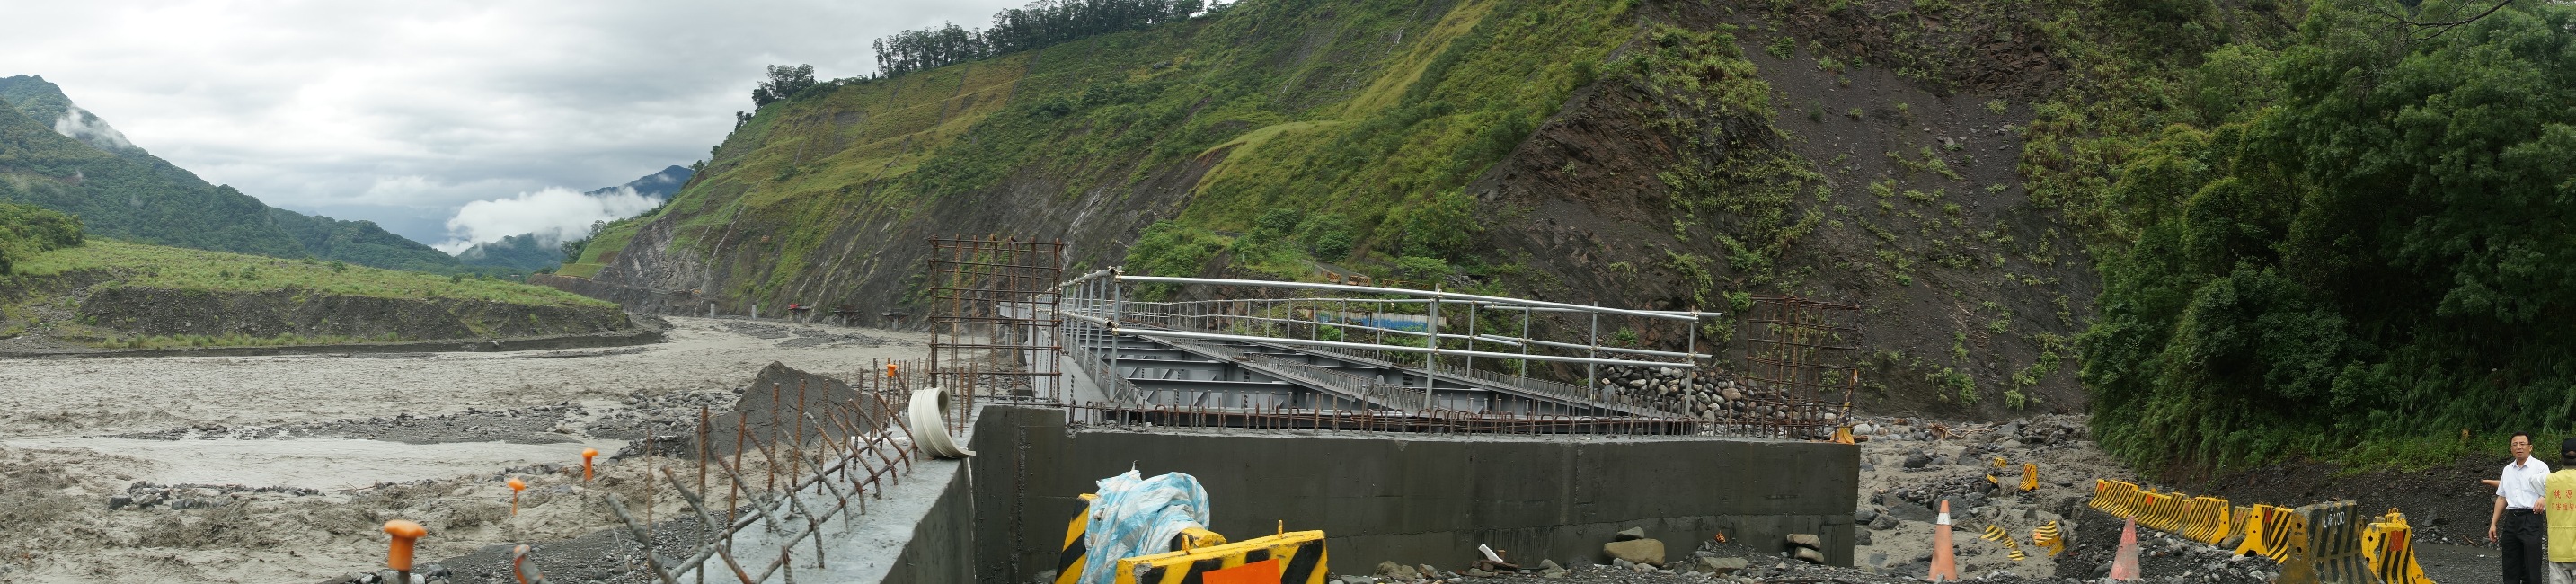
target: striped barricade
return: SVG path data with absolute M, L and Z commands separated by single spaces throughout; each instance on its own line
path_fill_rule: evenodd
M 2279 562 L 2285 561 L 2289 550 L 2290 531 L 2289 524 L 2293 516 L 2290 509 L 2264 504 L 2257 504 L 2252 507 L 2244 520 L 2247 535 L 2234 552 L 2239 555 L 2257 555 Z
M 1280 584 L 1323 584 L 1329 571 L 1323 531 L 1291 532 L 1220 545 L 1117 560 L 1116 584 L 1176 584 L 1209 580 L 1211 574 L 1234 569 L 1266 571 L 1275 566 Z
M 1077 513 L 1069 523 L 1059 557 L 1054 584 L 1078 584 L 1089 560 L 1086 539 L 1088 518 L 1087 513 Z M 1174 536 L 1171 547 L 1181 549 L 1194 549 L 1225 544 L 1226 540 L 1222 535 L 1205 529 L 1192 527 L 1184 529 L 1181 533 Z M 1085 493 L 1082 498 L 1087 501 L 1097 496 Z
M 2387 584 L 2433 584 L 2416 561 L 2411 543 L 2411 528 L 2402 513 L 2393 508 L 2365 526 L 2361 536 L 2363 554 L 2367 556 L 2373 573 L 2381 581 Z
M 2034 529 L 2032 536 L 2033 545 L 2049 550 L 2049 556 L 2054 557 L 2062 553 L 2065 547 L 2064 539 L 2057 521 L 2051 520 Z
M 2364 553 L 2361 539 L 2364 523 L 2353 501 L 2336 501 L 2305 506 L 2291 510 L 2287 528 L 2288 549 L 2281 574 L 2274 584 L 2380 584 Z
M 1981 539 L 1997 542 L 2007 548 L 2007 556 L 2014 561 L 2022 561 L 2027 559 L 2027 555 L 2020 548 L 2017 542 L 2001 526 L 1990 524 L 1981 535 Z
M 2183 523 L 2182 507 L 2184 500 L 2179 494 L 2172 494 L 2145 492 L 2146 507 L 2137 519 L 2141 526 L 2170 533 L 2180 533 Z
M 2145 494 L 2136 485 L 2127 482 L 2097 479 L 2093 496 L 2087 505 L 2095 509 L 2114 516 L 2129 519 L 2137 518 L 2140 509 L 2144 507 Z
M 2215 544 L 2227 538 L 2231 533 L 2230 513 L 2232 509 L 2227 500 L 2204 496 L 2182 501 L 2180 509 L 2181 528 L 2177 533 L 2185 538 L 2204 543 Z

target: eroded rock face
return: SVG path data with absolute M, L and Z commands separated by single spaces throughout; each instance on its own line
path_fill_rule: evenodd
M 633 329 L 637 326 L 619 307 L 599 305 L 540 306 L 465 299 L 407 299 L 330 295 L 290 289 L 242 293 L 215 293 L 154 288 L 104 286 L 91 292 L 79 307 L 79 314 L 100 326 L 138 335 L 185 335 L 274 337 L 281 335 L 380 337 L 389 335 L 409 340 L 497 338 L 612 332 Z

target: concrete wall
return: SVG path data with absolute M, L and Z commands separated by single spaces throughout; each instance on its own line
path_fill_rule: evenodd
M 941 583 L 974 581 L 976 573 L 975 560 L 970 554 L 975 550 L 977 508 L 973 497 L 977 485 L 970 465 L 951 479 L 930 510 L 914 527 L 911 537 L 902 547 L 894 563 L 880 582 L 891 583 Z
M 1591 437 L 1445 436 L 1236 430 L 1071 430 L 1060 409 L 988 406 L 976 428 L 970 465 L 977 478 L 977 574 L 982 582 L 1023 582 L 1054 566 L 1064 526 L 1081 508 L 1077 495 L 1093 490 L 1093 481 L 1135 468 L 1148 476 L 1176 470 L 1196 476 L 1210 492 L 1214 530 L 1238 539 L 1271 533 L 1283 519 L 1287 530 L 1324 529 L 1337 572 L 1362 572 L 1384 559 L 1458 570 L 1474 557 L 1476 543 L 1490 544 L 1518 562 L 1607 563 L 1599 548 L 1618 530 L 1642 526 L 1678 559 L 1714 533 L 1768 547 L 1789 533 L 1819 533 L 1833 564 L 1850 566 L 1859 450 L 1850 445 L 1694 437 Z

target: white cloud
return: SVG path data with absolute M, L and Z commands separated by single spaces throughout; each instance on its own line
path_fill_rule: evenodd
M 109 126 L 102 120 L 75 105 L 68 108 L 53 124 L 53 130 L 62 135 L 86 142 L 99 149 L 112 151 L 129 149 L 134 146 L 122 133 Z
M 521 194 L 511 198 L 475 201 L 464 204 L 445 225 L 453 237 L 433 247 L 451 254 L 459 253 L 475 244 L 496 241 L 504 237 L 533 233 L 545 244 L 584 237 L 593 222 L 634 216 L 650 210 L 661 203 L 661 199 L 639 195 L 630 188 L 620 187 L 611 192 L 596 196 L 561 188 L 552 188 Z
M 981 27 L 993 12 L 1028 0 L 863 1 L 749 0 L 743 2 L 426 0 L 393 3 L 298 0 L 246 3 L 211 0 L 20 3 L 8 9 L 15 21 L 49 23 L 0 34 L 0 75 L 37 74 L 61 86 L 77 104 L 116 124 L 133 143 L 204 177 L 284 207 L 347 210 L 375 206 L 388 216 L 458 208 L 468 202 L 556 187 L 584 190 L 626 182 L 662 168 L 701 159 L 732 128 L 734 111 L 751 109 L 748 94 L 770 64 L 813 64 L 822 78 L 859 76 L 875 69 L 869 41 L 893 32 L 951 21 Z M 424 241 L 444 234 L 403 233 Z

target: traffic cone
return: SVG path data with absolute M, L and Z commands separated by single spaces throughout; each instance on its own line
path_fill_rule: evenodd
M 1953 543 L 1948 499 L 1940 502 L 1940 510 L 1935 523 L 1933 538 L 1933 557 L 1927 580 L 1938 582 L 1944 579 L 1955 581 L 1961 580 L 1956 564 Z
M 2120 581 L 2140 579 L 2139 554 L 2135 519 L 2126 520 L 2114 561 L 2108 578 Z

